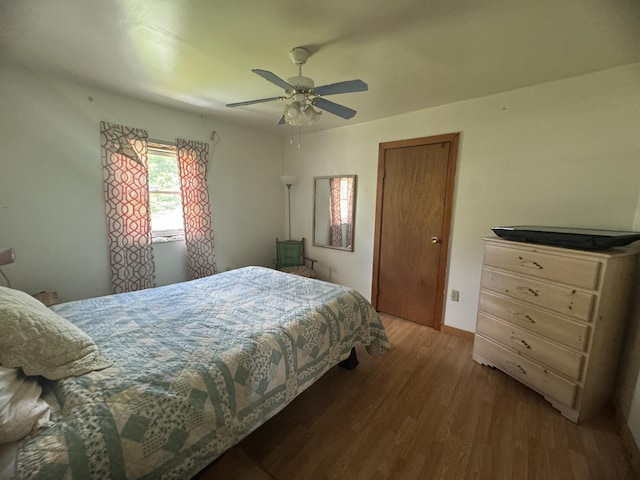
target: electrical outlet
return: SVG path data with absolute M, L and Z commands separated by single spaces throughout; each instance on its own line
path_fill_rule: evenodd
M 459 291 L 454 289 L 452 289 L 451 292 L 451 301 L 458 302 L 459 300 Z

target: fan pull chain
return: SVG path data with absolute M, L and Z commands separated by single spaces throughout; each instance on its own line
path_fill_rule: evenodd
M 290 145 L 293 145 L 294 141 L 295 133 L 294 128 L 296 127 L 291 126 L 291 133 L 290 142 L 289 140 Z M 301 149 L 301 127 L 298 127 L 298 139 L 297 148 Z

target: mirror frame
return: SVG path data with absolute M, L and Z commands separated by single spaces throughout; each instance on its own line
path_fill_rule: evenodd
M 313 212 L 312 235 L 312 245 L 318 247 L 354 252 L 355 226 L 356 198 L 357 194 L 357 175 L 353 174 L 351 175 L 341 175 L 319 176 L 313 177 L 314 181 L 313 196 Z M 353 178 L 353 184 L 352 206 L 351 213 L 351 242 L 349 247 L 340 247 L 317 243 L 316 242 L 316 220 L 318 180 L 330 180 L 335 178 Z

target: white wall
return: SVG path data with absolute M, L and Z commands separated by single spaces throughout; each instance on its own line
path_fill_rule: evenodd
M 358 181 L 354 253 L 308 246 L 309 255 L 318 259 L 317 270 L 326 278 L 353 287 L 370 296 L 371 286 L 378 143 L 461 131 L 447 288 L 460 290 L 460 302 L 447 302 L 444 324 L 470 331 L 474 331 L 482 254 L 482 236 L 492 236 L 491 225 L 527 224 L 622 229 L 633 229 L 640 190 L 640 87 L 640 64 L 629 66 L 439 107 L 377 121 L 303 135 L 300 149 L 285 142 L 285 170 L 299 177 L 292 189 L 292 236 L 311 237 L 313 176 L 357 173 Z M 349 102 L 347 94 L 336 101 Z
M 146 129 L 152 139 L 174 141 L 176 137 L 210 142 L 211 169 L 209 184 L 213 212 L 216 258 L 219 271 L 251 264 L 270 265 L 275 254 L 275 238 L 283 233 L 282 209 L 285 196 L 279 180 L 282 169 L 283 142 L 276 136 L 197 115 L 159 106 L 7 65 L 1 65 L 0 77 L 0 249 L 15 247 L 16 262 L 3 268 L 15 287 L 33 293 L 43 290 L 57 290 L 61 302 L 111 293 L 100 146 L 99 122 L 103 120 Z M 158 285 L 186 279 L 185 247 L 183 242 L 154 245 Z M 210 136 L 215 129 L 221 138 L 214 150 Z
M 460 290 L 460 303 L 447 300 L 444 324 L 469 331 L 474 331 L 482 260 L 482 236 L 492 236 L 491 225 L 526 224 L 640 230 L 640 63 L 628 66 L 439 107 L 373 122 L 303 135 L 301 149 L 285 144 L 285 168 L 300 179 L 292 189 L 293 217 L 293 237 L 311 237 L 312 176 L 340 174 L 358 174 L 358 182 L 354 253 L 308 246 L 308 255 L 319 260 L 316 269 L 327 279 L 348 285 L 369 296 L 371 288 L 378 143 L 461 131 L 447 288 Z M 640 446 L 640 298 L 629 326 L 616 399 L 636 440 Z M 347 95 L 335 100 L 349 104 Z

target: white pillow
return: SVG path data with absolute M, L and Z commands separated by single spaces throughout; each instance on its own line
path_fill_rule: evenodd
M 92 339 L 79 328 L 64 318 L 60 316 L 26 293 L 0 286 L 0 365 L 6 367 L 22 368 L 26 375 L 40 375 L 53 380 L 71 376 L 81 375 L 90 371 L 103 369 L 113 364 L 102 356 Z
M 19 369 L 0 367 L 0 444 L 10 443 L 21 439 L 40 428 L 49 425 L 50 405 L 41 398 L 42 389 L 36 378 L 26 377 Z

